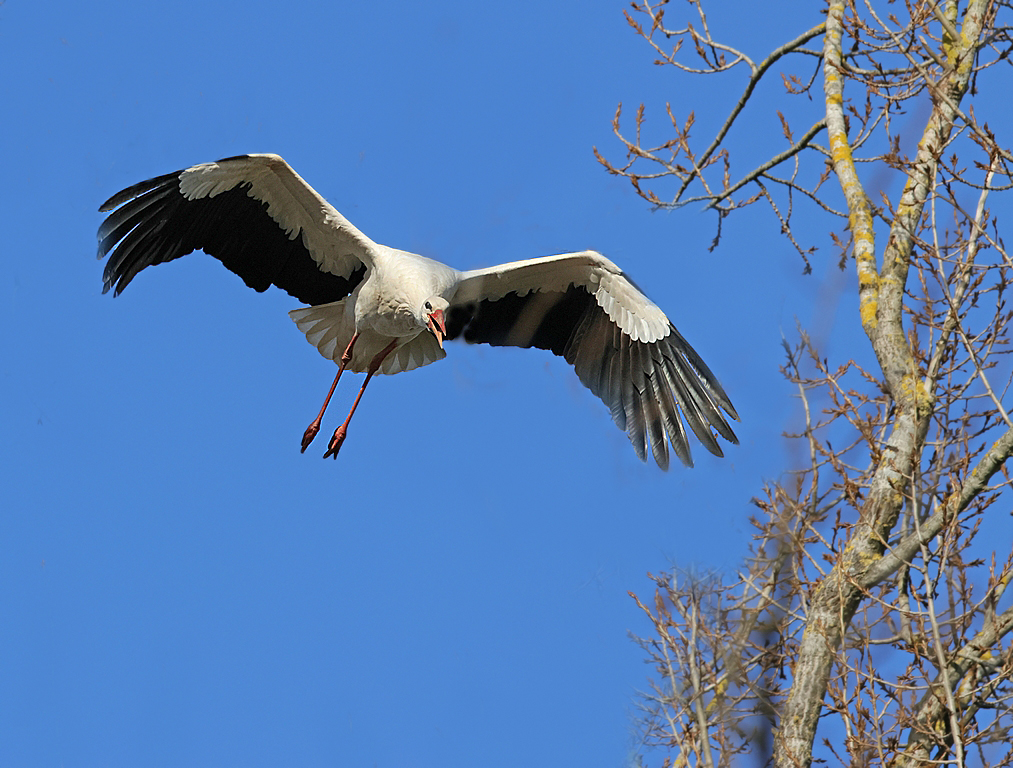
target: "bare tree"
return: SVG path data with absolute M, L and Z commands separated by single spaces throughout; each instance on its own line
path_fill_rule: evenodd
M 1006 295 L 1013 267 L 988 203 L 1011 188 L 1011 153 L 992 128 L 1009 126 L 1010 0 L 829 1 L 823 22 L 797 35 L 758 62 L 713 35 L 702 1 L 637 0 L 626 19 L 665 65 L 698 76 L 739 70 L 748 75 L 740 98 L 715 135 L 703 146 L 693 137 L 694 113 L 678 116 L 669 104 L 670 138 L 648 143 L 646 110 L 642 104 L 630 126 L 619 107 L 612 128 L 626 150 L 622 163 L 595 152 L 608 172 L 627 178 L 646 201 L 661 209 L 696 203 L 717 212 L 716 247 L 724 218 L 752 203 L 768 205 L 807 268 L 818 253 L 796 219 L 823 216 L 840 267 L 858 272 L 856 322 L 875 355 L 875 367 L 861 367 L 862 349 L 827 361 L 802 329 L 787 350 L 783 372 L 797 387 L 806 427 L 791 437 L 805 445 L 807 461 L 758 495 L 754 550 L 735 579 L 687 579 L 676 573 L 658 575 L 654 600 L 637 601 L 653 622 L 655 634 L 640 641 L 658 670 L 652 691 L 641 699 L 643 742 L 665 753 L 663 765 L 727 765 L 749 761 L 808 767 L 814 759 L 851 765 L 1012 764 L 1013 608 L 1003 596 L 1013 574 L 1013 543 L 986 535 L 990 519 L 1011 512 L 1007 460 L 1013 452 L 1013 425 L 1004 402 L 1010 386 Z M 740 174 L 726 144 L 739 122 L 764 110 L 776 111 L 785 139 Z M 750 103 L 763 78 L 781 78 L 784 105 Z M 927 115 L 914 142 L 901 135 L 899 114 Z M 899 178 L 903 190 L 893 199 L 879 192 L 884 174 Z M 690 17 L 672 26 L 668 18 L 687 11 Z

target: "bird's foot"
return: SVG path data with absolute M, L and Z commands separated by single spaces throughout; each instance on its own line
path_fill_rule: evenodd
M 336 459 L 341 446 L 345 439 L 347 432 L 347 427 L 343 425 L 336 429 L 329 443 L 328 448 L 323 457 L 324 458 L 332 457 Z
M 305 431 L 301 443 L 301 453 L 304 453 L 315 438 L 319 430 L 320 426 L 319 421 L 315 421 L 309 425 Z

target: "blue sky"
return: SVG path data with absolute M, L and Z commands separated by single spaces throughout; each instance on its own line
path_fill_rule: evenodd
M 664 102 L 697 106 L 701 137 L 734 103 L 741 80 L 693 80 L 652 65 L 653 54 L 622 20 L 623 2 L 407 3 L 79 3 L 11 0 L 0 7 L 0 64 L 4 78 L 4 276 L 0 281 L 0 486 L 6 511 L 0 520 L 0 680 L 2 766 L 412 766 L 623 765 L 637 749 L 630 721 L 649 670 L 628 634 L 649 631 L 627 592 L 650 595 L 649 570 L 731 570 L 747 550 L 752 497 L 796 460 L 780 434 L 798 424 L 791 388 L 779 376 L 782 334 L 817 320 L 832 347 L 836 312 L 851 312 L 851 274 L 838 276 L 830 302 L 764 212 L 748 210 L 726 222 L 721 248 L 708 252 L 716 221 L 694 208 L 658 215 L 594 161 L 592 147 L 621 160 L 610 126 L 617 103 L 647 103 L 652 128 L 664 132 Z M 446 361 L 371 385 L 337 462 L 320 460 L 323 443 L 301 456 L 298 442 L 335 373 L 285 315 L 298 304 L 280 290 L 259 295 L 202 253 L 143 272 L 118 299 L 100 293 L 102 265 L 94 257 L 99 203 L 128 184 L 197 163 L 246 152 L 277 152 L 372 239 L 467 268 L 575 249 L 597 248 L 625 268 L 670 317 L 718 375 L 743 418 L 723 461 L 695 446 L 696 469 L 665 472 L 637 460 L 626 438 L 563 361 L 544 352 L 450 345 Z M 801 6 L 791 30 L 768 29 L 765 9 L 741 2 L 732 18 L 712 19 L 758 55 L 819 20 L 818 7 Z M 756 135 L 780 136 L 776 116 L 765 115 L 733 141 L 762 160 Z M 321 432 L 326 439 L 350 405 L 359 380 L 344 379 Z M 434 442 L 444 465 L 432 472 Z

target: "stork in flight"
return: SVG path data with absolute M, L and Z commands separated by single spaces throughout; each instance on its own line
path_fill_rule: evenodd
M 321 354 L 340 366 L 320 413 L 303 434 L 302 451 L 312 442 L 340 377 L 346 369 L 367 374 L 345 422 L 335 432 L 324 455 L 336 457 L 366 386 L 376 373 L 395 374 L 445 358 L 444 339 L 549 350 L 573 365 L 581 381 L 610 408 L 614 420 L 628 435 L 639 458 L 646 461 L 648 445 L 662 470 L 669 465 L 668 441 L 683 464 L 693 466 L 683 418 L 701 443 L 714 455 L 724 455 L 714 433 L 738 443 L 724 416 L 739 417 L 716 377 L 658 307 L 610 260 L 591 250 L 513 262 L 464 272 L 415 254 L 375 243 L 347 220 L 275 154 L 251 154 L 202 164 L 135 184 L 110 197 L 98 210 L 110 213 L 98 231 L 98 257 L 110 256 L 104 271 L 104 289 L 118 295 L 142 269 L 203 249 L 260 292 L 275 285 L 309 306 L 289 314 Z

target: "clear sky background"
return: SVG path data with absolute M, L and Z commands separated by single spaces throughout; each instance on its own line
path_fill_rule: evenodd
M 617 103 L 647 103 L 649 126 L 664 136 L 666 100 L 682 115 L 695 104 L 703 137 L 737 100 L 743 74 L 705 81 L 654 66 L 652 50 L 625 25 L 622 2 L 562 0 L 483 3 L 60 2 L 9 0 L 0 6 L 3 274 L 0 280 L 0 713 L 2 766 L 622 766 L 638 751 L 631 720 L 650 671 L 629 634 L 649 631 L 627 591 L 650 596 L 648 573 L 678 567 L 700 572 L 734 569 L 750 541 L 751 498 L 797 460 L 780 435 L 799 424 L 791 389 L 780 377 L 782 333 L 793 339 L 797 317 L 831 355 L 840 317 L 852 319 L 854 277 L 838 273 L 833 249 L 819 251 L 811 278 L 766 211 L 747 211 L 726 221 L 720 249 L 708 253 L 717 220 L 694 207 L 657 214 L 594 161 L 592 146 L 621 161 L 610 125 Z M 348 409 L 360 380 L 343 380 L 316 446 L 301 456 L 298 442 L 335 373 L 285 315 L 299 304 L 279 290 L 260 295 L 203 253 L 143 272 L 118 299 L 103 294 L 94 243 L 101 201 L 131 183 L 190 165 L 246 152 L 277 152 L 370 238 L 464 268 L 595 247 L 622 266 L 666 312 L 717 373 L 740 413 L 740 443 L 719 461 L 695 445 L 696 469 L 665 472 L 637 460 L 628 440 L 564 362 L 546 352 L 449 345 L 447 359 L 413 373 L 378 379 L 365 397 L 337 462 L 321 460 L 326 439 Z M 783 7 L 779 30 L 762 4 L 741 2 L 711 23 L 758 56 L 821 20 L 819 2 Z M 780 146 L 777 116 L 758 112 L 731 140 L 744 154 L 738 171 Z M 811 125 L 820 106 L 800 99 L 799 127 Z

